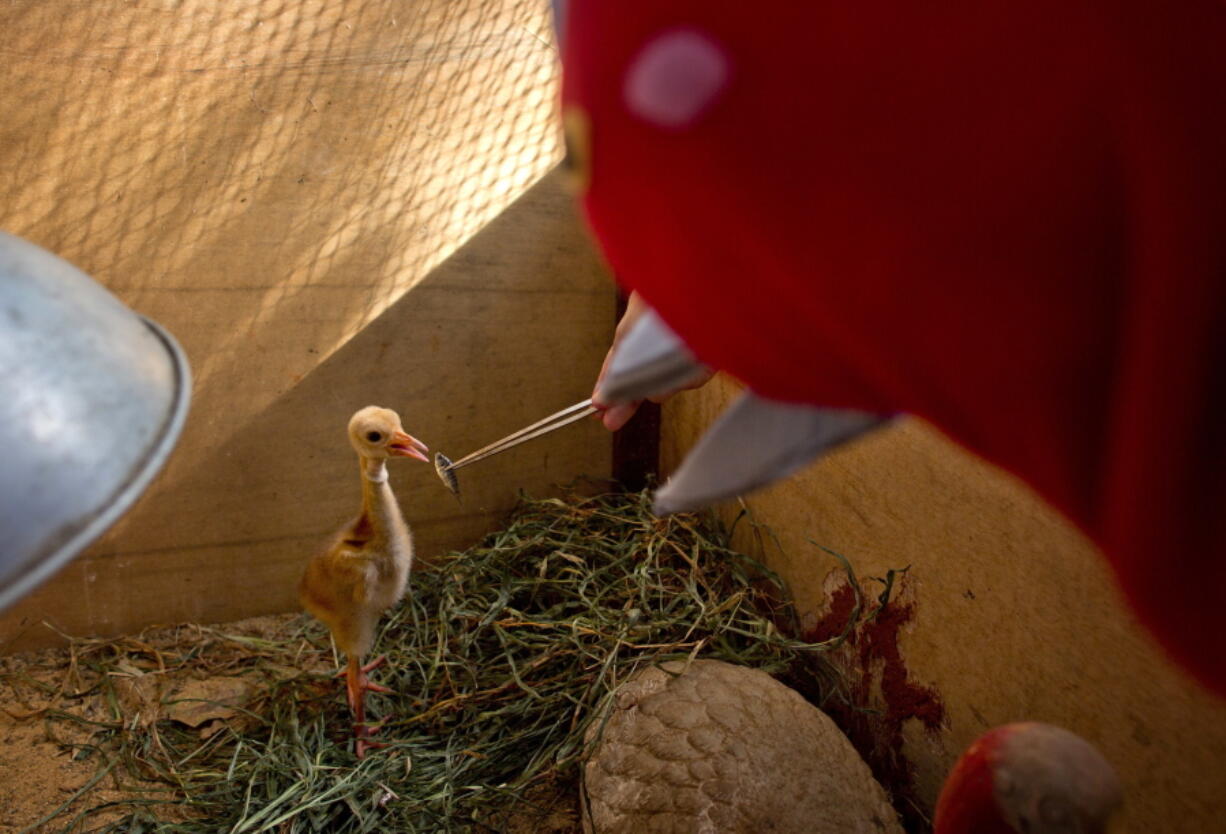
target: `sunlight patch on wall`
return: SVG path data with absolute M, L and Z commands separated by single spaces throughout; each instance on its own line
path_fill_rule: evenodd
M 557 61 L 547 0 L 306 0 L 259 0 L 222 6 L 205 0 L 131 4 L 51 4 L 16 0 L 0 8 L 0 27 L 7 35 L 0 76 L 0 175 L 8 197 L 0 209 L 0 227 L 58 253 L 101 281 L 132 307 L 166 325 L 185 346 L 196 374 L 196 423 L 212 440 L 222 439 L 294 385 L 415 285 L 555 164 L 560 154 L 555 118 Z

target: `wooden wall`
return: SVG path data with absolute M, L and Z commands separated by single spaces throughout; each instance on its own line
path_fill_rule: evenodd
M 612 332 L 615 299 L 555 178 L 545 177 L 560 155 L 554 116 L 557 70 L 547 0 L 310 0 L 288 4 L 259 0 L 72 3 L 60 0 L 15 0 L 0 7 L 0 227 L 64 256 L 178 337 L 195 373 L 194 401 L 182 441 L 154 486 L 111 533 L 52 581 L 0 617 L 0 652 L 34 647 L 55 639 L 43 620 L 71 634 L 109 634 L 183 620 L 210 622 L 295 608 L 294 587 L 301 562 L 359 505 L 356 463 L 344 435 L 349 414 L 372 402 L 399 410 L 408 430 L 454 458 L 588 395 Z M 431 467 L 410 461 L 393 462 L 392 476 L 423 557 L 470 543 L 499 522 L 520 488 L 537 493 L 580 475 L 608 475 L 610 438 L 595 424 L 574 427 L 464 471 L 463 505 L 441 487 Z
M 892 613 L 873 626 L 871 649 L 863 638 L 854 650 L 840 655 L 852 689 L 868 680 L 872 694 L 865 703 L 885 718 L 853 726 L 895 788 L 929 813 L 944 776 L 957 754 L 985 728 L 1014 720 L 1041 720 L 1066 726 L 1094 742 L 1117 767 L 1126 785 L 1126 809 L 1117 834 L 1197 834 L 1223 830 L 1226 808 L 1226 702 L 1206 694 L 1169 663 L 1126 608 L 1103 559 L 1089 543 L 1015 479 L 979 461 L 922 423 L 906 422 L 840 450 L 790 479 L 746 499 L 755 517 L 777 535 L 778 541 L 742 522 L 737 529 L 737 545 L 760 555 L 790 583 L 808 628 L 821 631 L 845 581 L 843 568 L 819 544 L 847 557 L 871 597 L 881 593 L 888 570 L 910 568 L 896 587 Z M 665 404 L 662 459 L 668 471 L 737 392 L 736 386 L 718 377 L 704 389 L 679 395 Z M 734 502 L 722 510 L 731 519 L 741 510 Z M 889 747 L 897 740 L 901 758 Z

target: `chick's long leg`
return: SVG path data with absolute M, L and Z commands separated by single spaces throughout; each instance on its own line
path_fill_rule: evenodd
M 384 747 L 384 743 L 374 741 L 370 739 L 372 732 L 365 720 L 364 699 L 366 691 L 389 693 L 394 691 L 387 687 L 371 682 L 367 676 L 368 672 L 382 665 L 386 660 L 386 656 L 381 656 L 365 666 L 361 665 L 360 658 L 350 655 L 347 668 L 340 673 L 346 678 L 347 696 L 354 718 L 355 754 L 357 758 L 363 759 L 366 749 Z
M 347 699 L 351 710 L 357 711 L 359 701 L 354 692 L 371 691 L 386 694 L 395 692 L 390 688 L 370 681 L 366 674 L 386 663 L 387 659 L 385 655 L 382 655 L 364 666 L 359 666 L 360 659 L 351 657 L 347 667 L 340 670 L 335 676 L 347 678 Z M 357 683 L 352 683 L 355 679 Z

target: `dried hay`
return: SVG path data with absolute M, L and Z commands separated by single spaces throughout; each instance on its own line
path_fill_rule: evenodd
M 761 565 L 727 547 L 727 537 L 709 515 L 652 516 L 647 493 L 521 501 L 506 529 L 413 575 L 410 597 L 386 617 L 375 650 L 389 658 L 376 677 L 397 693 L 368 701 L 387 747 L 358 762 L 352 754 L 348 713 L 326 629 L 306 616 L 280 617 L 272 630 L 186 626 L 136 638 L 73 641 L 58 687 L 18 670 L 5 675 L 14 690 L 36 687 L 45 702 L 24 719 L 42 718 L 48 734 L 75 758 L 96 761 L 95 775 L 74 794 L 24 831 L 301 832 L 578 831 L 577 785 L 585 731 L 622 680 L 646 664 L 702 656 L 763 668 L 816 699 L 825 697 L 834 678 L 815 657 L 836 643 L 815 645 L 794 640 L 795 616 L 780 581 Z M 99 785 L 123 790 L 119 797 L 93 803 Z

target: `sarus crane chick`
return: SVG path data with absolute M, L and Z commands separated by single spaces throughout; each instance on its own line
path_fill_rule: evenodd
M 360 760 L 369 748 L 383 746 L 371 739 L 371 729 L 366 725 L 364 701 L 365 691 L 390 692 L 388 688 L 372 683 L 366 674 L 386 660 L 383 656 L 364 666 L 361 661 L 371 648 L 379 616 L 404 596 L 413 557 L 413 545 L 410 533 L 388 481 L 386 461 L 389 457 L 409 457 L 428 462 L 426 445 L 404 432 L 398 414 L 391 410 L 370 405 L 355 413 L 348 424 L 349 441 L 359 456 L 362 491 L 362 509 L 357 519 L 340 530 L 307 565 L 299 587 L 300 601 L 308 611 L 328 626 L 336 644 L 347 656 L 347 668 L 340 673 L 346 677 L 348 702 L 354 717 L 355 753 Z

